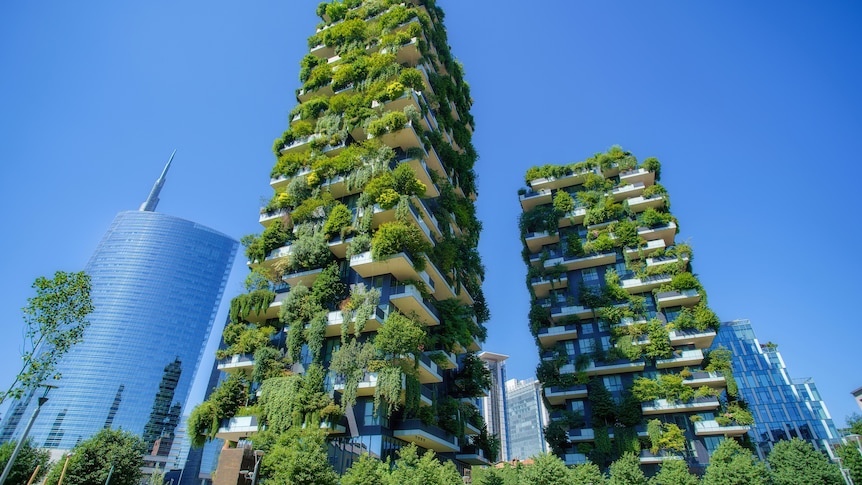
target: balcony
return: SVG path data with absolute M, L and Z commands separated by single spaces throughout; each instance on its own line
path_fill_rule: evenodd
M 575 385 L 573 386 L 565 387 L 553 386 L 544 388 L 544 394 L 549 403 L 554 406 L 565 404 L 567 400 L 587 398 L 587 390 L 586 385 Z
M 338 434 L 342 434 L 346 433 L 346 428 L 343 424 L 335 423 L 335 424 L 327 422 L 322 422 L 320 425 L 320 429 L 327 433 L 329 435 Z M 303 428 L 305 428 L 305 424 L 303 422 Z
M 566 466 L 572 466 L 589 463 L 589 461 L 586 454 L 580 453 L 566 453 L 564 459 Z
M 484 451 L 472 445 L 467 445 L 461 448 L 461 452 L 456 454 L 456 460 L 473 465 L 481 465 L 488 466 L 492 463 L 484 456 Z
M 271 319 L 278 318 L 281 303 L 287 296 L 289 292 L 277 292 L 274 300 L 264 312 L 260 313 L 250 313 L 246 318 L 247 321 L 253 323 L 261 323 Z M 317 270 L 318 273 L 323 270 Z
M 647 197 L 640 196 L 627 199 L 628 206 L 633 212 L 638 213 L 642 212 L 648 208 L 658 209 L 666 205 L 666 200 L 664 196 L 655 194 L 654 195 Z
M 310 168 L 304 167 L 295 174 L 291 176 L 281 175 L 277 177 L 270 179 L 270 184 L 273 189 L 279 189 L 288 186 L 290 182 L 293 178 L 301 176 L 310 174 L 311 172 Z
M 567 434 L 569 441 L 574 442 L 580 442 L 595 441 L 595 436 L 593 428 L 584 428 L 582 429 L 570 429 Z
M 576 316 L 581 319 L 592 318 L 593 314 L 593 310 L 587 307 L 576 305 L 571 306 L 555 307 L 551 307 L 551 316 L 553 321 L 557 322 L 571 316 Z
M 403 161 L 409 165 L 416 175 L 416 176 L 426 187 L 425 197 L 436 197 L 440 195 L 439 189 L 438 188 L 431 178 L 428 166 L 423 159 L 415 158 L 409 158 Z
M 642 168 L 627 171 L 620 173 L 620 182 L 630 184 L 641 183 L 647 186 L 653 185 L 655 182 L 655 173 Z
M 616 260 L 616 252 L 610 252 L 604 253 L 581 256 L 565 256 L 552 259 L 546 260 L 544 264 L 545 268 L 550 268 L 560 264 L 562 265 L 569 271 L 610 264 L 613 264 Z
M 410 202 L 409 207 L 409 222 L 420 229 L 426 241 L 433 246 L 437 242 L 428 226 L 414 205 Z M 372 209 L 373 213 L 372 220 L 372 228 L 378 228 L 381 224 L 397 220 L 396 207 L 385 209 L 375 204 Z M 364 213 L 360 210 L 357 215 L 360 216 Z M 415 202 L 418 198 L 411 199 Z
M 465 430 L 464 428 L 465 435 L 470 435 L 472 436 L 479 435 L 481 431 L 478 426 L 465 420 L 464 425 Z
M 650 255 L 658 250 L 663 249 L 667 246 L 663 239 L 656 239 L 647 242 L 646 244 L 640 248 L 627 248 L 625 249 L 627 256 L 631 259 L 639 259 Z
M 432 351 L 427 351 L 423 353 L 430 358 L 434 354 L 439 354 L 445 356 L 446 360 L 441 359 L 439 364 L 437 365 L 441 368 L 447 370 L 455 369 L 457 366 L 457 359 L 455 354 L 441 350 L 436 350 Z
M 334 255 L 340 259 L 346 259 L 347 250 L 349 246 L 353 239 L 352 235 L 343 240 L 340 236 L 335 235 L 328 243 L 330 250 Z
M 429 258 L 425 255 L 426 263 L 426 267 L 425 271 L 431 282 L 429 286 L 435 297 L 435 299 L 439 301 L 444 299 L 455 298 L 467 305 L 472 305 L 474 301 L 471 296 L 462 285 L 457 292 L 450 282 Z
M 678 264 L 680 260 L 677 256 L 664 256 L 660 257 L 648 257 L 646 260 L 646 267 L 655 267 L 663 265 L 674 264 Z M 684 256 L 682 259 L 683 262 L 687 263 L 689 258 Z
M 698 421 L 694 423 L 695 434 L 698 436 L 740 436 L 745 434 L 750 430 L 749 426 L 732 425 L 726 426 L 721 426 L 715 420 Z
M 419 361 L 417 369 L 419 372 L 419 380 L 420 384 L 428 384 L 439 383 L 443 381 L 442 375 L 438 366 L 425 355 L 423 354 L 419 354 Z M 415 362 L 415 355 L 410 354 L 402 356 L 402 358 L 412 364 Z
M 549 347 L 561 341 L 576 339 L 578 337 L 576 324 L 561 326 L 540 328 L 538 332 L 538 338 L 542 346 Z
M 638 235 L 647 241 L 651 241 L 660 239 L 664 240 L 665 246 L 672 246 L 674 243 L 674 239 L 677 229 L 677 225 L 673 222 L 669 222 L 671 223 L 653 228 L 648 228 L 642 227 L 638 228 Z
M 324 44 L 321 44 L 317 46 L 310 49 L 309 53 L 321 59 L 329 59 L 335 55 L 335 50 L 333 47 L 329 47 Z
M 219 439 L 235 442 L 252 435 L 258 431 L 257 416 L 242 416 L 240 417 L 234 417 L 227 420 L 223 420 L 219 429 L 215 436 Z
M 584 170 L 560 177 L 545 177 L 535 179 L 529 182 L 529 186 L 534 190 L 547 190 L 573 186 L 583 183 L 588 173 L 595 173 L 595 170 Z
M 689 307 L 698 303 L 701 299 L 700 293 L 694 289 L 688 289 L 690 290 L 664 292 L 656 294 L 656 303 L 659 308 L 665 308 L 675 306 L 684 306 Z
M 321 189 L 329 191 L 333 198 L 337 199 L 358 193 L 362 190 L 360 187 L 356 187 L 348 188 L 347 179 L 343 176 L 338 175 L 323 181 L 320 185 Z
M 228 358 L 220 360 L 217 365 L 218 370 L 228 374 L 241 373 L 248 377 L 252 375 L 254 364 L 253 356 L 250 354 L 234 354 Z
M 558 226 L 561 228 L 567 227 L 583 223 L 586 213 L 586 207 L 576 207 L 576 208 L 562 216 L 559 220 Z
M 292 287 L 301 283 L 305 286 L 311 288 L 318 275 L 323 271 L 323 268 L 312 269 L 285 274 L 282 279 Z
M 378 374 L 375 372 L 366 372 L 363 377 L 359 382 L 357 386 L 357 396 L 367 397 L 374 396 L 378 380 Z M 343 393 L 345 386 L 345 379 L 339 375 L 336 379 L 334 385 L 334 390 Z M 404 387 L 404 382 L 402 382 L 402 390 Z M 403 398 L 403 391 L 402 393 L 402 400 Z
M 292 246 L 290 242 L 287 245 L 274 249 L 267 254 L 263 262 L 256 261 L 254 262 L 249 261 L 248 264 L 251 267 L 255 267 L 260 266 L 270 271 L 278 261 L 285 258 L 289 258 L 292 253 Z
M 692 371 L 691 376 L 683 381 L 684 384 L 695 388 L 705 386 L 716 389 L 724 389 L 726 386 L 726 378 L 719 372 L 696 371 Z
M 261 212 L 259 219 L 259 223 L 265 227 L 267 227 L 277 220 L 283 221 L 288 227 L 292 224 L 291 219 L 290 210 L 281 208 L 283 209 L 277 209 L 270 211 Z
M 374 261 L 370 251 L 355 255 L 350 258 L 350 267 L 365 279 L 387 274 L 391 274 L 400 280 L 412 279 L 425 281 L 427 285 L 428 275 L 423 271 L 421 275 L 414 267 L 412 259 L 407 254 L 403 252 L 391 255 L 380 261 Z
M 424 147 L 421 139 L 413 126 L 412 121 L 408 121 L 402 128 L 394 131 L 382 134 L 377 138 L 384 144 L 394 148 L 399 147 L 406 151 L 408 148 L 417 147 Z M 368 133 L 368 140 L 375 137 Z
M 630 294 L 636 294 L 650 291 L 666 283 L 671 283 L 672 277 L 668 275 L 655 275 L 642 278 L 633 278 L 621 280 L 620 286 Z
M 539 205 L 552 203 L 552 192 L 548 189 L 542 189 L 544 190 L 532 191 L 527 191 L 525 194 L 519 195 L 519 198 L 523 211 L 528 211 Z
M 378 305 L 373 313 L 366 321 L 361 332 L 373 332 L 379 330 L 388 315 L 388 306 L 382 305 Z M 332 311 L 327 314 L 327 324 L 325 330 L 325 337 L 331 337 L 340 336 L 342 331 L 342 326 L 344 322 L 344 314 L 340 311 Z M 347 331 L 351 334 L 355 332 L 355 315 L 348 324 Z
M 656 368 L 660 369 L 699 365 L 704 359 L 703 351 L 700 349 L 693 349 L 695 350 L 674 351 L 674 356 L 668 359 L 656 359 Z
M 418 202 L 418 211 L 421 218 L 432 231 L 438 239 L 442 239 L 442 234 L 439 223 L 436 217 L 432 212 L 423 199 L 419 198 L 414 198 L 413 200 Z
M 673 454 L 669 452 L 664 451 L 654 454 L 649 450 L 641 450 L 639 458 L 641 464 L 659 464 L 665 461 L 677 460 L 681 460 L 684 458 L 682 456 Z
M 418 48 L 418 39 L 415 37 L 411 39 L 410 43 L 402 45 L 395 52 L 398 64 L 407 64 L 414 66 L 420 62 L 421 54 Z M 389 48 L 384 48 L 379 51 L 383 54 L 388 53 Z
M 685 403 L 679 402 L 669 401 L 665 399 L 659 399 L 641 404 L 643 415 L 650 415 L 676 413 L 701 412 L 717 409 L 720 404 L 717 398 L 713 396 L 697 398 Z
M 413 285 L 398 285 L 391 288 L 389 296 L 389 301 L 405 315 L 413 315 L 426 325 L 431 326 L 435 326 L 440 324 L 440 318 L 439 313 L 432 303 L 424 299 L 418 289 Z
M 639 372 L 644 370 L 645 366 L 645 362 L 640 360 L 636 361 L 631 361 L 624 359 L 612 362 L 597 362 L 593 360 L 584 370 L 588 375 L 592 376 L 613 374 L 631 372 Z M 576 371 L 574 364 L 566 364 L 560 368 L 560 374 L 574 374 Z
M 629 198 L 641 196 L 645 188 L 644 183 L 636 183 L 632 184 L 619 186 L 611 190 L 611 194 L 616 203 Z
M 701 349 L 710 347 L 716 335 L 714 330 L 699 331 L 695 329 L 687 329 L 683 330 L 676 330 L 669 332 L 670 341 L 672 346 L 691 345 Z
M 410 419 L 406 420 L 395 421 L 393 428 L 393 436 L 414 444 L 426 449 L 432 449 L 436 452 L 456 452 L 460 451 L 459 441 L 458 438 L 434 426 L 430 426 L 423 423 L 418 419 Z
M 544 245 L 556 243 L 560 241 L 560 238 L 558 232 L 551 233 L 545 232 L 532 232 L 527 234 L 523 237 L 531 253 L 532 252 L 539 252 Z
M 537 298 L 541 298 L 546 297 L 551 289 L 568 288 L 568 280 L 566 275 L 563 275 L 557 278 L 553 278 L 549 276 L 543 276 L 531 278 L 531 285 Z

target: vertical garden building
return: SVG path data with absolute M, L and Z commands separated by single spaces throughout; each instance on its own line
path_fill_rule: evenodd
M 234 299 L 219 368 L 231 375 L 192 416 L 190 427 L 199 444 L 209 436 L 241 444 L 264 429 L 279 436 L 318 427 L 328 434 L 329 461 L 343 471 L 362 453 L 384 459 L 411 442 L 461 466 L 485 463 L 497 452 L 497 441 L 483 432 L 482 418 L 473 401 L 487 392 L 489 373 L 476 355 L 488 315 L 480 285 L 484 274 L 477 250 L 480 228 L 473 206 L 476 194 L 470 93 L 460 66 L 450 54 L 440 9 L 430 0 L 404 3 L 384 0 L 322 3 L 318 9 L 322 22 L 309 40 L 309 52 L 300 62 L 301 87 L 285 133 L 273 144 L 275 159 L 270 182 L 274 194 L 259 216 L 263 234 L 245 237 L 250 272 L 246 293 Z
M 528 188 L 520 191 L 523 256 L 528 268 L 527 284 L 531 297 L 530 326 L 542 356 L 537 372 L 551 416 L 545 437 L 553 451 L 572 465 L 588 459 L 603 466 L 627 451 L 637 452 L 643 465 L 656 465 L 666 460 L 686 459 L 695 470 L 708 464 L 709 454 L 725 436 L 745 435 L 752 417 L 735 398 L 736 388 L 730 370 L 730 356 L 726 348 L 708 352 L 721 322 L 707 306 L 706 293 L 691 269 L 692 251 L 688 245 L 676 242 L 677 220 L 671 215 L 668 193 L 659 183 L 660 163 L 652 157 L 639 163 L 634 156 L 615 146 L 607 152 L 571 165 L 533 167 L 525 174 Z

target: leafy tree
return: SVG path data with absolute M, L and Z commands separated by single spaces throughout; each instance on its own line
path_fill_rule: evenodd
M 555 455 L 546 453 L 542 453 L 537 456 L 533 457 L 534 465 L 524 467 L 521 478 L 521 483 L 529 485 L 568 485 L 570 482 L 569 471 L 562 460 Z
M 846 423 L 851 433 L 854 434 L 862 435 L 862 416 L 858 413 L 854 413 L 846 418 Z
M 854 483 L 862 483 L 862 455 L 857 447 L 853 445 L 843 445 L 838 447 L 836 451 L 841 461 L 842 467 L 848 469 Z
M 697 485 L 699 481 L 697 477 L 689 472 L 688 466 L 684 460 L 669 460 L 663 462 L 658 473 L 650 479 L 649 484 L 652 485 Z
M 37 466 L 40 467 L 39 474 L 34 478 L 37 484 L 47 471 L 47 465 L 50 459 L 50 455 L 49 450 L 33 448 L 31 440 L 27 440 L 22 446 L 10 472 L 6 479 L 6 483 L 13 484 L 23 484 L 27 482 Z M 18 442 L 10 441 L 0 445 L 0 470 L 4 469 Z
M 33 390 L 49 378 L 60 379 L 61 375 L 56 372 L 56 364 L 74 345 L 82 341 L 85 329 L 90 324 L 84 318 L 94 310 L 90 296 L 91 286 L 89 277 L 85 272 L 69 273 L 57 271 L 52 280 L 41 276 L 35 280 L 32 286 L 36 291 L 36 296 L 29 298 L 27 306 L 23 308 L 23 317 L 25 325 L 25 342 L 22 356 L 23 364 L 9 388 L 0 394 L 0 405 L 8 397 L 20 399 L 29 391 Z
M 830 462 L 826 456 L 818 451 L 809 443 L 798 438 L 794 438 L 790 440 L 783 440 L 776 444 L 768 456 L 767 460 L 771 468 L 773 485 L 808 485 L 821 484 L 840 485 L 844 482 L 838 467 Z
M 318 428 L 308 428 L 306 429 L 293 429 L 289 432 L 280 435 L 265 455 L 261 463 L 261 476 L 266 478 L 261 483 L 268 484 L 315 485 L 336 485 L 338 481 L 338 476 L 332 468 L 327 459 L 325 439 L 325 433 Z
M 390 473 L 389 483 L 393 485 L 463 485 L 463 480 L 451 462 L 442 465 L 436 458 L 434 450 L 428 450 L 420 458 L 416 446 L 411 444 L 399 450 L 399 457 L 395 463 L 395 469 Z
M 389 468 L 388 464 L 370 456 L 368 453 L 363 453 L 358 460 L 354 462 L 341 478 L 340 485 L 385 485 L 385 480 L 389 474 Z
M 768 471 L 765 465 L 757 460 L 749 450 L 742 447 L 734 439 L 724 439 L 710 458 L 710 462 L 702 479 L 702 485 L 765 485 L 769 484 Z
M 110 472 L 110 485 L 138 485 L 142 475 L 140 468 L 144 465 L 142 456 L 147 450 L 142 438 L 128 431 L 104 429 L 92 437 L 78 444 L 72 450 L 62 485 L 81 485 L 104 484 Z M 46 481 L 46 485 L 57 485 L 65 460 L 61 460 L 54 465 Z
M 388 316 L 384 324 L 380 329 L 375 337 L 374 344 L 377 349 L 385 355 L 395 357 L 406 354 L 417 354 L 423 350 L 426 339 L 426 334 L 422 324 L 397 312 L 392 312 Z
M 640 468 L 640 462 L 639 457 L 635 454 L 630 452 L 624 454 L 617 460 L 610 465 L 610 477 L 608 481 L 608 485 L 647 485 L 647 480 Z
M 597 465 L 588 461 L 587 463 L 576 465 L 570 471 L 571 483 L 576 484 L 581 484 L 604 485 L 606 482 L 606 478 Z

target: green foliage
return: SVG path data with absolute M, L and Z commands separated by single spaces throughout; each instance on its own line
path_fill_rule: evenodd
M 420 458 L 416 446 L 411 444 L 398 451 L 399 457 L 395 463 L 395 468 L 390 472 L 389 483 L 403 485 L 463 485 L 463 480 L 451 462 L 441 463 L 433 450 L 427 450 Z
M 269 252 L 284 245 L 290 239 L 291 235 L 289 230 L 285 228 L 281 220 L 275 220 L 264 230 L 260 237 L 249 235 L 242 238 L 242 242 L 246 248 L 245 253 L 250 262 L 262 262 Z
M 367 132 L 376 138 L 384 134 L 395 132 L 403 128 L 409 122 L 408 117 L 402 112 L 395 111 L 386 113 L 383 117 L 368 124 Z M 393 92 L 392 94 L 397 94 Z
M 614 220 L 620 219 L 625 214 L 625 209 L 623 205 L 614 201 L 612 197 L 602 197 L 598 202 L 589 206 L 586 210 L 586 214 L 584 220 L 584 225 L 590 226 Z
M 644 160 L 641 167 L 647 170 L 655 173 L 655 179 L 656 181 L 660 180 L 661 165 L 658 159 L 654 158 L 655 157 L 651 157 Z
M 647 324 L 647 335 L 649 339 L 649 343 L 643 346 L 643 354 L 647 357 L 654 359 L 663 359 L 670 358 L 673 354 L 673 348 L 671 345 L 668 331 L 659 319 L 651 319 Z
M 594 425 L 611 424 L 615 422 L 615 415 L 616 407 L 610 393 L 599 378 L 592 378 L 588 385 L 588 398 L 591 404 Z
M 770 468 L 773 485 L 813 485 L 818 484 L 840 485 L 845 483 L 837 466 L 829 461 L 828 457 L 818 451 L 809 442 L 796 438 L 789 440 L 783 440 L 776 443 L 767 458 Z
M 854 413 L 846 418 L 846 424 L 849 429 L 850 433 L 862 435 L 862 416 L 858 413 Z
M 373 260 L 377 261 L 385 259 L 389 256 L 405 251 L 413 261 L 414 269 L 423 270 L 425 263 L 424 254 L 430 250 L 431 246 L 424 238 L 420 229 L 412 224 L 407 224 L 397 221 L 382 223 L 372 238 L 371 250 Z
M 390 468 L 388 464 L 370 456 L 368 453 L 363 453 L 350 467 L 341 478 L 340 485 L 386 485 L 386 479 L 388 478 Z
M 556 211 L 560 214 L 566 214 L 570 212 L 574 209 L 574 201 L 570 194 L 562 190 L 558 190 L 555 195 L 553 199 L 553 206 Z
M 241 322 L 245 320 L 252 314 L 256 315 L 265 312 L 274 300 L 277 294 L 267 288 L 252 291 L 248 293 L 238 295 L 231 300 L 229 315 L 231 322 Z
M 79 443 L 71 451 L 62 485 L 88 485 L 105 483 L 110 472 L 110 485 L 138 485 L 141 475 L 140 469 L 144 464 L 142 456 L 147 450 L 143 441 L 140 437 L 128 431 L 103 429 L 90 438 Z M 46 481 L 47 485 L 57 485 L 65 460 L 60 460 L 53 466 Z
M 606 485 L 606 478 L 597 465 L 591 462 L 587 462 L 587 463 L 576 465 L 570 469 L 571 483 L 574 484 Z
M 611 464 L 609 469 L 610 477 L 608 481 L 608 485 L 647 485 L 647 480 L 640 468 L 640 463 L 638 455 L 634 453 L 625 453 L 617 460 Z
M 529 485 L 567 485 L 571 483 L 568 469 L 563 461 L 553 454 L 541 453 L 533 458 L 534 464 L 523 469 L 521 476 L 521 483 Z
M 70 273 L 57 271 L 52 279 L 39 276 L 31 286 L 36 292 L 36 296 L 28 298 L 27 306 L 23 308 L 24 331 L 25 341 L 22 354 L 22 366 L 9 388 L 0 394 L 0 405 L 9 397 L 20 400 L 27 392 L 34 390 L 48 379 L 60 380 L 61 374 L 55 370 L 57 363 L 73 346 L 83 340 L 85 330 L 89 324 L 85 317 L 94 310 L 90 294 L 91 289 L 90 278 L 85 272 Z
M 705 354 L 705 359 L 703 363 L 705 370 L 711 372 L 721 372 L 725 378 L 727 385 L 727 393 L 734 397 L 738 395 L 738 387 L 733 377 L 732 366 L 732 352 L 722 345 L 720 345 L 716 348 L 706 353 Z
M 769 475 L 765 465 L 757 460 L 755 456 L 748 450 L 742 447 L 734 439 L 724 439 L 710 458 L 710 462 L 701 481 L 702 485 L 769 485 Z
M 336 350 L 333 354 L 330 369 L 344 376 L 345 382 L 341 402 L 343 409 L 355 404 L 356 400 L 356 394 L 359 382 L 365 373 L 368 366 L 375 357 L 375 348 L 370 342 L 360 343 L 356 340 L 352 339 Z
M 522 213 L 519 217 L 519 225 L 522 237 L 528 233 L 533 232 L 540 232 L 545 231 L 550 233 L 558 230 L 559 219 L 552 207 L 545 205 L 540 205 L 530 210 Z
M 654 208 L 647 208 L 638 216 L 638 220 L 641 225 L 651 228 L 655 228 L 667 224 L 672 221 L 672 216 L 668 213 L 657 212 Z
M 338 476 L 332 468 L 327 459 L 325 439 L 325 435 L 321 430 L 314 428 L 292 430 L 279 436 L 275 444 L 266 452 L 261 463 L 261 475 L 267 479 L 263 483 L 279 483 L 297 485 L 336 485 L 338 481 Z
M 50 459 L 50 452 L 46 449 L 41 449 L 33 447 L 32 440 L 27 439 L 22 446 L 9 474 L 6 479 L 6 483 L 13 484 L 23 484 L 27 483 L 36 468 L 39 467 L 39 471 L 35 478 L 34 483 L 38 483 L 48 470 L 47 466 Z M 8 441 L 0 446 L 0 470 L 4 470 L 17 444 L 17 441 Z
M 392 172 L 392 176 L 394 183 L 394 190 L 398 193 L 402 195 L 424 197 L 427 188 L 422 182 L 418 180 L 415 173 L 409 164 L 403 163 L 397 166 Z
M 349 299 L 346 303 L 342 305 L 342 342 L 345 342 L 348 336 L 349 324 L 352 320 L 354 323 L 354 336 L 358 338 L 363 330 L 366 322 L 373 314 L 379 302 L 381 294 L 379 289 L 373 287 L 368 289 L 363 282 L 351 286 Z
M 279 350 L 269 346 L 265 346 L 258 349 L 254 352 L 254 367 L 252 377 L 252 382 L 260 383 L 269 378 L 281 376 L 284 370 L 284 365 L 282 361 L 282 355 Z
M 659 472 L 649 480 L 649 485 L 698 485 L 699 481 L 697 476 L 690 474 L 687 463 L 683 460 L 667 460 L 662 462 Z
M 467 397 L 474 398 L 482 395 L 491 387 L 491 377 L 490 372 L 482 360 L 477 357 L 474 353 L 469 353 L 464 356 L 460 370 L 456 370 L 452 383 L 451 394 L 456 397 Z
M 862 455 L 856 445 L 849 444 L 837 447 L 836 452 L 841 461 L 842 467 L 847 468 L 854 483 L 862 483 Z
M 331 309 L 345 297 L 347 290 L 347 286 L 341 281 L 340 274 L 339 263 L 333 262 L 324 268 L 313 283 L 309 297 L 309 302 L 321 309 Z
M 384 355 L 391 357 L 409 354 L 418 355 L 422 350 L 426 342 L 426 335 L 424 327 L 421 323 L 407 317 L 396 311 L 391 311 L 374 339 L 375 348 Z
M 209 401 L 204 401 L 192 410 L 187 421 L 187 426 L 191 441 L 191 445 L 195 448 L 202 448 L 208 440 L 214 438 L 219 425 L 215 406 Z
M 585 255 L 585 251 L 582 245 L 580 238 L 575 234 L 570 234 L 566 240 L 566 244 L 564 250 L 564 255 L 567 257 L 581 257 Z
M 230 375 L 218 385 L 210 396 L 208 401 L 212 403 L 215 409 L 216 419 L 219 421 L 235 416 L 239 408 L 247 403 L 248 397 L 248 383 L 243 375 L 239 373 L 230 374 Z
M 325 372 L 321 366 L 314 364 L 308 367 L 305 375 L 293 375 L 268 379 L 261 385 L 259 402 L 263 420 L 266 424 L 268 430 L 277 434 L 281 434 L 293 428 L 307 427 L 317 429 L 322 422 L 335 422 L 340 414 L 339 409 L 324 391 L 323 384 Z

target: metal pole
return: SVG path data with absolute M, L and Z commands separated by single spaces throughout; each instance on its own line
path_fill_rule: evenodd
M 38 398 L 38 406 L 34 411 L 23 433 L 18 442 L 3 471 L 2 475 L 0 475 L 0 485 L 4 484 L 23 445 L 42 407 L 48 399 L 45 396 Z
M 105 484 L 106 485 L 108 485 L 111 478 L 112 474 L 114 470 L 114 465 L 112 462 L 110 469 L 109 468 L 109 473 L 106 479 Z

